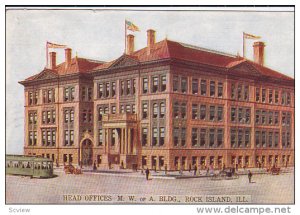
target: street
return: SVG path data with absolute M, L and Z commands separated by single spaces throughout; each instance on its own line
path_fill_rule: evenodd
M 81 175 L 67 175 L 62 172 L 54 172 L 59 176 L 49 179 L 41 179 L 18 176 L 6 175 L 6 203 L 33 203 L 37 204 L 40 203 L 55 204 L 60 203 L 67 204 L 64 200 L 64 195 L 174 195 L 172 196 L 181 195 L 251 195 L 251 203 L 275 203 L 288 203 L 292 204 L 294 201 L 294 174 L 291 172 L 278 175 L 262 174 L 254 174 L 252 179 L 253 183 L 249 183 L 246 175 L 240 175 L 239 179 L 229 180 L 212 180 L 208 177 L 183 179 L 172 179 L 152 178 L 152 180 L 147 181 L 141 173 L 131 173 L 115 175 L 109 174 L 105 174 L 85 173 Z M 74 204 L 75 202 L 69 202 Z

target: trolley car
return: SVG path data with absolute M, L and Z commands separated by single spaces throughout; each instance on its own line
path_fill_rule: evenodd
M 49 178 L 53 177 L 53 162 L 51 159 L 40 157 L 33 156 L 15 155 L 6 155 L 6 174 L 14 175 L 18 175 L 34 177 L 45 178 Z

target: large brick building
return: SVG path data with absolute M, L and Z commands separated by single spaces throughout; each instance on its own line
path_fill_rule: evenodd
M 254 62 L 240 57 L 201 48 L 165 39 L 159 42 L 155 42 L 155 31 L 147 30 L 147 47 L 137 51 L 134 50 L 134 35 L 127 35 L 127 53 L 110 62 L 102 62 L 76 57 L 72 58 L 71 49 L 65 49 L 65 62 L 56 65 L 56 52 L 50 52 L 50 66 L 39 73 L 20 82 L 25 88 L 25 154 L 47 156 L 60 163 L 69 163 L 91 165 L 94 161 L 100 166 L 132 168 L 133 167 L 159 169 L 166 168 L 172 170 L 181 168 L 186 169 L 196 164 L 200 169 L 212 164 L 217 168 L 236 165 L 248 167 L 278 165 L 294 166 L 294 79 L 264 67 L 264 42 L 254 42 Z

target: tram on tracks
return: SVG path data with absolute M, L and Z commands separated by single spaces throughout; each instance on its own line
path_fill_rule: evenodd
M 47 158 L 39 157 L 35 156 L 15 155 L 6 155 L 6 174 L 13 175 L 18 175 L 34 177 L 41 178 L 49 178 L 53 177 L 53 162 L 51 159 Z

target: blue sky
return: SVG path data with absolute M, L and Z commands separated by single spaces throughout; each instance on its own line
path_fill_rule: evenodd
M 39 72 L 44 68 L 46 63 L 45 50 L 46 41 L 67 45 L 73 49 L 73 57 L 77 51 L 78 56 L 99 60 L 110 61 L 120 56 L 124 51 L 124 20 L 128 19 L 138 26 L 142 32 L 134 32 L 136 49 L 143 48 L 146 44 L 146 30 L 150 28 L 156 30 L 157 41 L 167 38 L 173 40 L 236 55 L 238 53 L 242 56 L 242 31 L 261 36 L 261 41 L 266 42 L 265 55 L 265 65 L 294 78 L 294 12 L 282 12 L 226 11 L 159 11 L 117 10 L 94 10 L 7 10 L 6 15 L 6 83 L 7 91 L 6 110 L 7 116 L 6 139 L 7 153 L 22 153 L 24 138 L 24 90 L 22 85 L 18 84 L 19 81 Z M 252 40 L 247 41 L 246 57 L 252 61 Z M 64 58 L 63 50 L 58 52 L 58 63 L 62 62 Z

